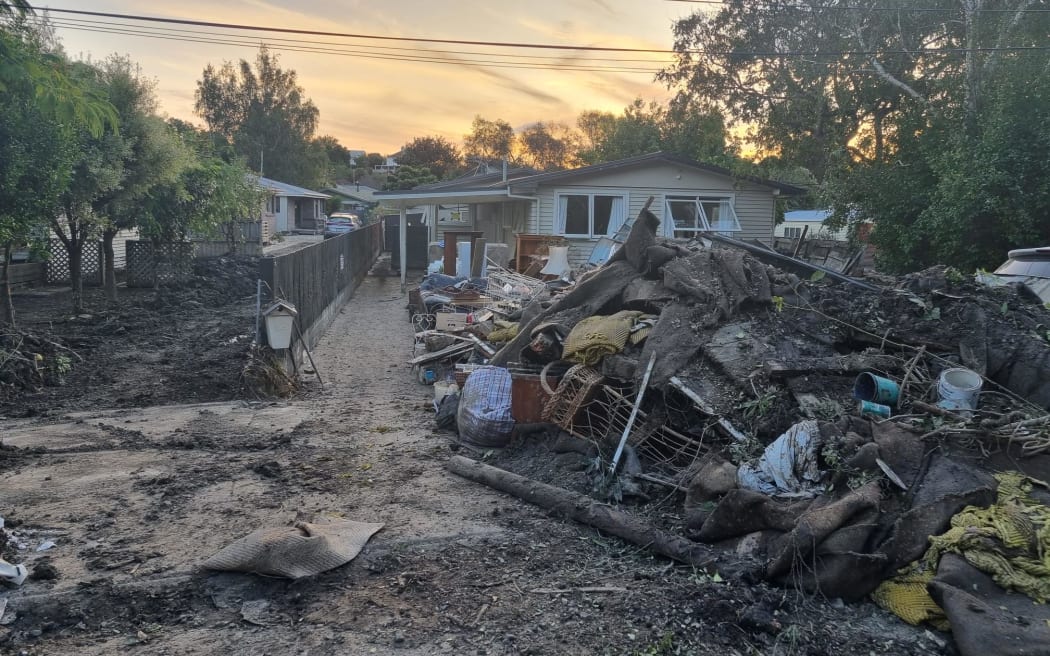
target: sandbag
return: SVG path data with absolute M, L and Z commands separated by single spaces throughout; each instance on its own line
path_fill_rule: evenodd
M 469 443 L 485 447 L 504 447 L 509 443 L 515 423 L 511 413 L 512 391 L 512 380 L 509 371 L 500 367 L 486 366 L 475 369 L 467 379 L 461 394 L 456 415 L 456 422 L 461 439 Z

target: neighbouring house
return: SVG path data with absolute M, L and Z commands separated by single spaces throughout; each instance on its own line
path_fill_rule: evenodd
M 436 221 L 430 222 L 429 240 L 438 242 L 448 230 L 481 232 L 489 243 L 507 243 L 513 251 L 520 235 L 563 235 L 570 245 L 569 258 L 575 266 L 586 262 L 600 238 L 613 236 L 626 220 L 635 218 L 651 196 L 650 210 L 661 220 L 661 235 L 684 238 L 709 230 L 771 245 L 774 232 L 776 197 L 802 195 L 806 190 L 795 186 L 759 178 L 735 176 L 727 169 L 664 152 L 659 152 L 576 169 L 547 173 L 516 169 L 470 176 L 408 190 L 377 192 L 375 196 L 384 206 L 403 210 L 430 205 L 429 216 L 439 216 L 439 207 L 467 206 L 466 220 L 453 226 Z
M 831 216 L 831 210 L 816 209 L 814 210 L 797 210 L 785 212 L 784 221 L 776 226 L 774 237 L 781 238 L 799 239 L 805 230 L 807 239 L 817 239 L 839 241 L 848 241 L 848 227 L 844 227 L 832 229 L 824 225 L 825 221 Z
M 375 165 L 373 171 L 376 173 L 384 174 L 393 172 L 397 170 L 399 166 L 397 159 L 402 153 L 398 152 L 386 157 L 384 164 Z
M 330 187 L 326 187 L 323 191 L 338 199 L 340 211 L 355 213 L 362 217 L 368 216 L 379 203 L 373 194 L 379 189 L 360 183 L 338 183 Z
M 257 184 L 268 193 L 262 212 L 263 234 L 268 235 L 279 233 L 293 233 L 297 232 L 320 233 L 324 228 L 325 205 L 329 195 L 263 177 L 257 177 Z

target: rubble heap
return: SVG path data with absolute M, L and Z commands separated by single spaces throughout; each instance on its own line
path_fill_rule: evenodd
M 956 632 L 962 654 L 1009 654 L 1016 640 L 1050 645 L 1050 612 L 1041 606 L 1025 607 L 1026 627 L 1011 621 L 1001 585 L 1025 593 L 1002 574 L 1018 556 L 1043 568 L 1028 575 L 1050 583 L 1050 526 L 1044 524 L 1050 493 L 1032 475 L 1050 471 L 1050 312 L 1015 288 L 988 289 L 943 266 L 878 285 L 831 278 L 817 268 L 806 278 L 767 263 L 779 261 L 752 247 L 747 252 L 711 241 L 683 243 L 656 238 L 657 217 L 643 211 L 623 246 L 609 261 L 554 298 L 538 297 L 523 309 L 510 339 L 487 363 L 509 368 L 525 361 L 548 367 L 574 363 L 546 402 L 543 417 L 563 432 L 590 443 L 602 465 L 596 488 L 627 495 L 645 486 L 662 485 L 686 491 L 683 512 L 687 537 L 718 547 L 722 569 L 831 597 L 856 600 L 870 595 L 905 619 L 927 617 L 915 609 L 940 607 L 952 627 L 978 619 L 998 642 L 991 646 L 979 631 Z M 983 549 L 946 548 L 954 556 L 922 560 L 935 537 L 953 528 L 953 519 L 995 504 L 1000 484 L 993 471 L 1017 469 L 1031 494 L 1024 504 L 1031 540 L 1001 545 L 989 534 Z M 976 408 L 939 402 L 943 372 L 966 369 L 984 382 Z M 860 374 L 893 391 L 889 401 L 857 405 Z M 921 589 L 879 586 L 923 568 Z M 624 447 L 638 457 L 618 475 L 616 460 Z

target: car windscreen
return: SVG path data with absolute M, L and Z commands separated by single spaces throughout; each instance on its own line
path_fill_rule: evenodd
M 997 269 L 994 273 L 1002 275 L 1027 276 L 1050 278 L 1050 259 L 1035 258 L 1031 259 L 1027 258 L 1015 258 L 1009 260 Z
M 353 223 L 352 219 L 345 217 L 329 217 L 327 221 L 329 225 L 337 224 L 342 225 L 352 225 Z

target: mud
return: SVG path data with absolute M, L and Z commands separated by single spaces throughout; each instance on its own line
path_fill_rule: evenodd
M 232 293 L 230 303 L 205 306 L 170 333 L 187 339 L 166 343 L 130 327 L 120 348 L 78 320 L 57 324 L 86 355 L 117 366 L 119 353 L 138 353 L 118 372 L 72 374 L 69 385 L 24 400 L 37 416 L 3 422 L 0 479 L 2 513 L 27 547 L 12 554 L 43 574 L 12 593 L 0 626 L 0 653 L 9 654 L 389 654 L 837 654 L 945 654 L 945 636 L 907 626 L 870 604 L 846 605 L 788 590 L 738 584 L 675 564 L 449 474 L 443 464 L 460 447 L 434 426 L 430 389 L 418 383 L 407 365 L 413 333 L 396 279 L 369 276 L 313 354 L 325 386 L 308 376 L 301 396 L 283 402 L 237 401 L 237 357 L 244 345 L 210 346 L 249 332 L 252 306 Z M 386 524 L 354 562 L 311 579 L 294 582 L 242 575 L 201 572 L 198 565 L 222 546 L 258 527 L 286 523 L 302 511 Z M 553 458 L 548 445 L 521 441 L 506 453 L 468 453 L 540 478 L 569 483 L 586 463 L 580 458 Z M 677 499 L 669 497 L 626 507 L 672 523 Z M 172 365 L 142 361 L 140 355 L 167 348 Z M 59 545 L 38 555 L 32 548 L 47 538 Z M 156 316 L 133 325 L 155 327 Z M 17 417 L 13 402 L 3 412 Z

